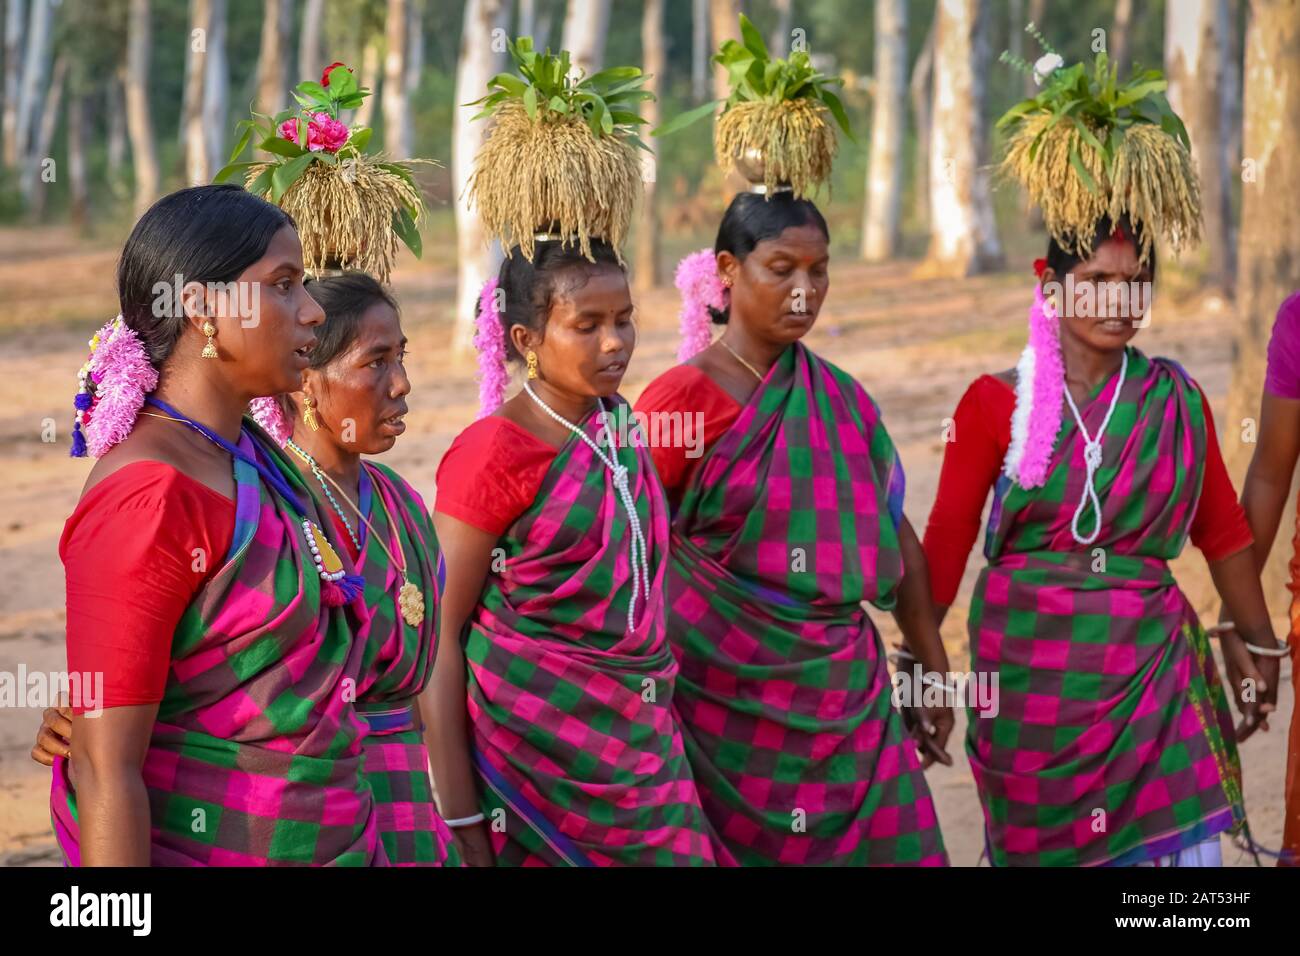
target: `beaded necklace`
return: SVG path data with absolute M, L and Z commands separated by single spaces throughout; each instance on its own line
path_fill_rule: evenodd
M 325 476 L 312 456 L 299 446 L 291 439 L 287 439 L 285 443 L 303 462 L 307 464 L 323 490 L 329 503 L 342 522 L 358 553 L 362 550 L 359 538 L 347 516 L 342 509 L 326 481 Z

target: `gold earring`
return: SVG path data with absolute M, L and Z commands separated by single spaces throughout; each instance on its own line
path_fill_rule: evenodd
M 723 286 L 729 289 L 732 287 L 733 281 L 730 277 L 724 276 L 721 281 Z
M 539 378 L 537 357 L 535 351 L 529 350 L 526 355 L 527 371 L 527 378 L 531 380 Z
M 315 408 L 314 402 L 310 396 L 304 396 L 304 405 L 303 418 L 308 427 L 313 431 L 317 431 L 320 427 Z
M 219 357 L 214 343 L 214 337 L 217 332 L 216 326 L 209 320 L 205 320 L 202 330 L 203 334 L 208 338 L 201 354 L 204 359 L 215 359 Z

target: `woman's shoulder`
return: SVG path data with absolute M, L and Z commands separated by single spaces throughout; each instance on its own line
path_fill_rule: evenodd
M 735 404 L 734 399 L 710 377 L 703 366 L 699 364 L 683 363 L 672 367 L 655 378 L 643 389 L 635 404 L 637 410 L 647 411 L 652 410 L 697 409 L 703 399 Z
M 446 475 L 452 472 L 467 477 L 496 473 L 512 474 L 549 464 L 557 454 L 557 450 L 516 422 L 502 415 L 494 414 L 476 420 L 459 433 L 445 452 L 438 468 L 437 483 L 441 486 Z
M 232 499 L 185 472 L 175 463 L 144 457 L 121 455 L 110 461 L 107 454 L 92 469 L 83 488 L 77 510 L 93 504 L 97 508 L 113 507 L 121 510 L 131 508 L 165 506 L 178 502 L 188 502 L 197 498 L 213 502 L 234 503 Z

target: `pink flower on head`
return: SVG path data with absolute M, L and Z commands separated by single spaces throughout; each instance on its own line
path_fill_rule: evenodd
M 294 117 L 285 120 L 279 127 L 279 136 L 298 145 L 297 131 L 298 119 Z
M 308 150 L 317 151 L 323 150 L 330 153 L 336 153 L 346 143 L 349 133 L 348 127 L 343 123 L 330 117 L 326 112 L 316 112 L 308 126 Z

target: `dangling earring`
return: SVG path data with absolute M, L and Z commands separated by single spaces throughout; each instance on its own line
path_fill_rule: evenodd
M 310 396 L 304 396 L 303 405 L 304 403 L 303 418 L 310 430 L 317 431 L 320 427 L 313 400 Z
M 218 353 L 215 346 L 214 337 L 217 332 L 216 326 L 209 320 L 205 320 L 202 330 L 203 334 L 207 337 L 207 341 L 203 349 L 201 354 L 204 359 L 214 359 L 218 358 Z
M 534 351 L 530 350 L 526 354 L 527 372 L 527 379 L 534 380 L 539 377 L 538 370 L 538 362 L 537 357 Z

